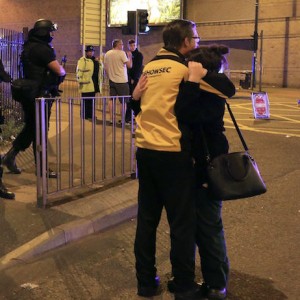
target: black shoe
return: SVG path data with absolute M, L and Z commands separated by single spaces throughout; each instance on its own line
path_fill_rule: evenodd
M 159 285 L 155 287 L 145 286 L 140 286 L 139 285 L 137 294 L 142 297 L 152 297 L 160 295 L 162 293 L 162 289 L 161 285 Z
M 15 158 L 19 151 L 17 151 L 13 148 L 12 148 L 0 159 L 2 160 L 2 164 L 7 167 L 10 172 L 14 174 L 21 174 L 21 169 L 17 167 L 15 160 Z
M 174 279 L 173 277 L 172 279 L 168 280 L 167 284 L 167 288 L 170 293 L 174 293 L 176 288 L 175 286 Z
M 188 290 L 183 292 L 179 292 L 175 291 L 174 296 L 175 294 L 175 300 L 207 300 L 207 298 L 203 296 L 202 292 L 199 286 L 200 285 L 195 284 L 195 287 L 192 288 Z
M 153 284 L 153 285 L 148 286 L 150 285 L 145 286 L 140 284 L 138 284 L 138 289 L 137 294 L 142 297 L 151 297 L 159 295 L 162 293 L 162 288 L 160 284 L 160 278 L 157 276 L 154 281 Z
M 3 198 L 13 200 L 15 199 L 15 195 L 14 193 L 7 190 L 7 188 L 6 188 L 2 185 L 0 185 L 0 198 Z
M 174 277 L 167 282 L 167 287 L 170 293 L 174 293 L 175 295 L 175 300 L 179 300 L 183 299 L 190 300 L 202 299 L 204 300 L 202 293 L 201 289 L 201 285 L 194 283 L 193 287 L 192 288 L 188 290 L 183 292 L 179 290 L 176 287 L 176 285 L 174 281 Z
M 225 288 L 213 288 L 209 286 L 204 283 L 201 285 L 201 289 L 204 296 L 209 300 L 221 300 L 226 299 L 227 295 L 227 289 Z
M 167 288 L 170 293 L 175 293 L 176 289 L 176 285 L 174 281 L 174 278 L 170 278 L 172 279 L 168 280 L 167 284 Z M 196 288 L 200 289 L 201 287 L 201 285 L 197 283 L 195 283 L 195 288 Z

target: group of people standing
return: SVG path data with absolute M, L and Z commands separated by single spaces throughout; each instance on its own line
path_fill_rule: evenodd
M 53 38 L 53 34 L 57 29 L 57 25 L 49 20 L 41 19 L 34 23 L 33 28 L 29 31 L 28 38 L 25 42 L 21 56 L 22 78 L 34 80 L 38 83 L 38 90 L 36 95 L 31 99 L 27 99 L 21 102 L 21 106 L 24 113 L 24 126 L 13 142 L 11 147 L 7 153 L 0 157 L 0 197 L 7 199 L 15 199 L 14 193 L 8 190 L 2 182 L 3 169 L 2 165 L 6 166 L 11 173 L 16 174 L 21 174 L 22 170 L 17 166 L 16 157 L 20 151 L 25 151 L 32 143 L 35 162 L 36 164 L 36 130 L 35 97 L 45 97 L 49 98 L 57 96 L 59 91 L 58 87 L 63 80 L 66 74 L 63 66 L 57 61 L 55 52 L 51 44 Z M 110 96 L 127 96 L 131 94 L 138 81 L 142 71 L 143 57 L 142 53 L 138 51 L 135 41 L 131 39 L 128 42 L 128 52 L 123 51 L 123 44 L 122 40 L 117 39 L 113 41 L 113 48 L 105 56 L 104 61 L 106 73 L 109 78 L 110 92 Z M 94 56 L 95 49 L 91 44 L 85 47 L 85 55 L 78 60 L 76 71 L 76 75 L 82 97 L 81 110 L 81 118 L 91 120 L 94 115 L 93 110 L 93 105 L 96 94 L 102 92 L 102 88 L 104 72 L 104 65 L 99 59 Z M 0 81 L 11 83 L 11 76 L 5 71 L 1 60 L 0 69 Z M 130 104 L 127 103 L 126 115 L 125 120 L 127 124 L 131 121 L 131 111 Z M 57 178 L 57 173 L 49 168 L 47 171 L 47 178 Z M 50 119 L 52 102 L 48 102 L 47 112 Z M 110 111 L 112 112 L 112 101 L 110 101 Z
M 128 51 L 123 51 L 124 45 L 122 39 L 114 39 L 112 43 L 112 48 L 104 56 L 104 63 L 94 56 L 94 47 L 91 45 L 86 46 L 85 55 L 79 59 L 77 63 L 76 74 L 77 80 L 82 99 L 83 100 L 81 109 L 82 118 L 87 119 L 92 119 L 93 113 L 93 100 L 95 97 L 96 93 L 101 92 L 103 83 L 104 71 L 109 80 L 109 95 L 112 97 L 119 97 L 119 102 L 122 103 L 122 97 L 131 95 L 142 73 L 143 61 L 143 54 L 137 49 L 135 40 L 131 39 L 128 42 Z M 126 101 L 125 105 L 126 109 L 125 116 L 125 123 L 129 125 L 132 116 L 130 102 Z M 113 124 L 113 101 L 109 101 L 110 123 Z
M 227 298 L 227 290 L 229 267 L 221 213 L 222 204 L 221 199 L 216 198 L 210 188 L 206 175 L 206 164 L 203 146 L 203 136 L 206 136 L 208 146 L 213 157 L 228 151 L 228 143 L 224 133 L 224 123 L 225 99 L 235 94 L 235 87 L 225 75 L 219 72 L 226 61 L 227 47 L 219 45 L 199 47 L 200 40 L 195 23 L 187 20 L 174 20 L 167 24 L 162 32 L 164 45 L 153 59 L 144 67 L 143 74 L 133 93 L 132 105 L 134 109 L 137 126 L 136 131 L 136 156 L 139 180 L 137 225 L 134 248 L 136 261 L 137 295 L 144 297 L 151 297 L 162 293 L 156 265 L 156 233 L 163 208 L 165 208 L 170 229 L 171 248 L 170 257 L 173 277 L 168 282 L 168 290 L 175 294 L 175 300 L 222 299 Z M 195 282 L 195 245 L 198 246 L 204 282 L 200 285 Z
M 221 213 L 223 199 L 217 199 L 210 189 L 206 175 L 206 165 L 203 141 L 204 136 L 212 157 L 228 152 L 228 143 L 224 133 L 225 129 L 223 119 L 225 108 L 225 99 L 235 94 L 235 87 L 225 75 L 219 72 L 226 61 L 227 47 L 219 45 L 199 47 L 200 40 L 195 23 L 187 20 L 174 20 L 167 24 L 162 32 L 164 45 L 153 59 L 143 67 L 143 55 L 138 51 L 135 40 L 128 40 L 129 51 L 123 51 L 123 41 L 119 39 L 113 40 L 112 47 L 104 56 L 104 68 L 109 79 L 110 96 L 122 96 L 133 95 L 127 110 L 133 109 L 137 125 L 136 132 L 136 154 L 139 184 L 137 226 L 134 247 L 136 261 L 137 293 L 143 297 L 151 297 L 162 293 L 156 265 L 156 233 L 164 207 L 170 228 L 171 248 L 170 257 L 173 276 L 168 283 L 168 290 L 175 294 L 175 300 L 217 299 L 226 299 L 229 267 Z M 50 20 L 38 20 L 30 32 L 22 55 L 25 78 L 37 80 L 40 87 L 38 96 L 54 96 L 59 80 L 66 72 L 56 59 L 54 50 L 50 45 L 52 38 L 51 33 L 58 28 Z M 103 66 L 94 56 L 94 47 L 90 45 L 85 48 L 85 56 L 79 59 L 77 66 L 77 78 L 82 97 L 86 100 L 82 106 L 82 118 L 89 119 L 93 116 L 92 100 L 101 89 Z M 25 118 L 25 126 L 13 143 L 12 147 L 1 160 L 11 172 L 18 174 L 22 172 L 15 163 L 15 158 L 19 151 L 24 151 L 32 142 L 35 150 L 35 131 L 34 98 L 32 102 L 21 103 Z M 195 246 L 198 246 L 204 283 L 200 285 L 195 282 Z M 2 167 L 0 167 L 0 196 L 11 196 L 2 183 Z M 126 122 L 131 121 L 131 112 L 125 115 Z M 52 171 L 48 170 L 50 176 Z
M 126 96 L 131 95 L 141 75 L 143 66 L 143 57 L 142 53 L 138 49 L 135 40 L 131 39 L 128 42 L 128 47 L 129 51 L 124 51 L 123 49 L 124 45 L 122 39 L 114 39 L 112 43 L 112 49 L 107 52 L 104 57 L 104 66 L 107 76 L 109 80 L 109 93 L 111 97 L 119 96 L 119 102 L 122 103 L 122 96 Z M 130 102 L 126 101 L 125 105 L 126 109 L 125 114 L 125 123 L 128 124 L 131 122 L 131 111 Z M 111 99 L 110 104 L 110 123 L 113 124 L 113 103 Z M 121 109 L 121 116 L 123 113 Z M 119 124 L 121 121 L 119 119 Z

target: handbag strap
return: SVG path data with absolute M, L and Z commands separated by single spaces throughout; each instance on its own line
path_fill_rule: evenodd
M 232 111 L 228 102 L 225 100 L 226 105 L 229 112 L 230 116 L 232 120 L 236 130 L 239 136 L 243 146 L 246 152 L 247 151 L 249 150 L 247 145 L 240 130 L 238 125 L 236 121 Z
M 237 132 L 244 148 L 246 152 L 247 151 L 249 150 L 245 140 L 240 130 L 235 118 L 228 102 L 225 100 L 226 105 L 231 118 Z M 210 152 L 209 154 L 209 149 L 207 143 L 206 137 L 202 127 L 201 126 L 200 130 L 202 137 L 203 146 L 205 153 L 205 158 L 208 163 L 210 163 L 211 159 Z
M 208 147 L 207 142 L 204 131 L 203 132 L 203 128 L 201 125 L 200 130 L 202 137 L 203 146 L 205 153 L 205 158 L 208 164 L 210 163 L 211 159 L 211 158 Z

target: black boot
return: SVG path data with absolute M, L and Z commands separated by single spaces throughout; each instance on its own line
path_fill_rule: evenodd
M 17 167 L 15 160 L 16 155 L 20 152 L 16 150 L 12 147 L 4 156 L 2 159 L 2 164 L 6 166 L 11 173 L 17 174 L 21 174 L 21 169 Z
M 11 199 L 15 199 L 15 194 L 7 190 L 7 189 L 4 185 L 2 181 L 3 168 L 1 166 L 0 169 L 0 198 Z

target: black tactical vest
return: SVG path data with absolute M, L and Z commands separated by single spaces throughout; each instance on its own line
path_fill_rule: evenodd
M 23 71 L 23 78 L 30 79 L 37 81 L 39 85 L 39 96 L 50 96 L 53 94 L 53 90 L 57 88 L 59 77 L 51 71 L 45 66 L 41 66 L 37 65 L 32 62 L 31 51 L 34 47 L 39 47 L 42 43 L 34 42 L 29 42 L 24 44 L 23 50 L 21 54 L 21 64 Z

